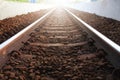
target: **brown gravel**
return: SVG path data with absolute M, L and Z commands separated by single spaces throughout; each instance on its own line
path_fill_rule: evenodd
M 9 54 L 10 58 L 0 71 L 0 79 L 5 80 L 11 79 L 12 80 L 106 80 L 107 77 L 112 74 L 113 69 L 114 69 L 110 62 L 106 60 L 105 55 L 106 54 L 102 51 L 98 51 L 97 49 L 92 42 L 91 43 L 87 37 L 87 34 L 80 29 L 76 22 L 74 22 L 62 9 L 58 9 L 43 23 L 45 24 L 41 26 L 35 30 L 36 32 L 30 35 L 31 37 L 19 51 L 13 51 L 10 55 Z M 49 46 L 45 47 L 40 45 L 31 45 L 31 43 L 53 44 L 57 43 L 61 43 L 65 45 L 72 44 L 80 42 L 87 42 L 86 44 L 74 46 Z M 59 28 L 56 30 L 60 31 L 60 28 L 63 28 L 63 31 L 67 31 L 64 33 L 60 33 L 54 32 L 56 33 L 51 33 L 47 32 L 48 29 L 49 28 L 45 29 L 45 27 L 49 27 L 52 31 L 52 27 L 53 27 Z M 66 36 L 70 36 L 71 39 L 67 38 L 67 39 L 62 38 L 57 38 L 54 36 L 62 36 L 62 37 Z M 80 31 L 77 31 L 69 33 L 69 31 L 72 31 L 72 28 L 71 30 L 67 29 L 71 27 L 75 29 L 77 29 Z M 78 34 L 82 36 L 76 36 L 76 38 L 75 39 L 75 35 L 79 35 Z M 50 37 L 55 37 L 51 39 Z M 47 31 L 45 32 L 43 32 L 45 30 Z M 39 36 L 43 35 L 42 36 L 42 37 Z
M 98 15 L 85 12 L 72 9 L 68 9 L 71 11 L 76 15 L 89 24 L 99 31 L 106 36 L 115 42 L 120 45 L 120 21 L 114 20 L 113 19 L 100 16 L 98 16 Z
M 11 37 L 18 32 L 33 22 L 39 18 L 47 12 L 49 10 L 39 10 L 41 11 L 31 12 L 27 14 L 18 15 L 14 17 L 7 18 L 2 20 L 0 20 L 0 43 L 4 42 L 6 40 Z

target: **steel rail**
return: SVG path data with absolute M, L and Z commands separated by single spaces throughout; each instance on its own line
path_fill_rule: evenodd
M 68 13 L 72 15 L 72 18 L 73 16 L 75 20 L 76 18 L 76 20 L 84 25 L 84 27 L 81 27 L 85 30 L 86 30 L 89 35 L 92 36 L 92 37 L 96 42 L 98 44 L 108 53 L 107 56 L 107 57 L 111 62 L 115 68 L 120 68 L 120 46 L 108 38 L 98 31 L 84 21 L 71 12 L 67 9 L 65 9 Z
M 18 50 L 23 44 L 22 42 L 28 40 L 30 36 L 28 35 L 32 32 L 30 31 L 33 30 L 41 24 L 43 20 L 44 21 L 45 20 L 47 16 L 51 14 L 55 9 L 53 9 L 51 10 L 44 15 L 40 18 L 25 28 L 10 38 L 1 44 L 0 45 L 0 68 L 6 60 L 8 58 L 6 58 L 8 53 L 9 53 L 14 50 Z

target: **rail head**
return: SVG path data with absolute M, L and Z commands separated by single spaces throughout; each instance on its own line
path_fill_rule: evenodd
M 72 15 L 72 18 L 73 16 L 76 20 L 84 25 L 86 30 L 88 31 L 88 33 L 92 34 L 93 38 L 98 42 L 99 42 L 99 43 L 104 50 L 108 53 L 108 57 L 109 59 L 116 68 L 118 68 L 119 67 L 120 69 L 120 46 L 108 38 L 98 31 L 84 21 L 71 12 L 67 9 L 65 9 L 68 13 Z

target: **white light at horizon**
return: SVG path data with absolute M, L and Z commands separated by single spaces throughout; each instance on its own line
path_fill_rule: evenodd
M 49 4 L 51 4 L 55 6 L 65 6 L 69 5 L 76 0 L 47 0 L 45 1 Z

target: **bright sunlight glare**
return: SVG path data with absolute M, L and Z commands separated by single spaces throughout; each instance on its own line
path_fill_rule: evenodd
M 71 4 L 71 3 L 75 1 L 76 0 L 46 0 L 46 2 L 51 4 L 55 6 L 63 6 L 61 7 L 66 6 L 67 6 Z

